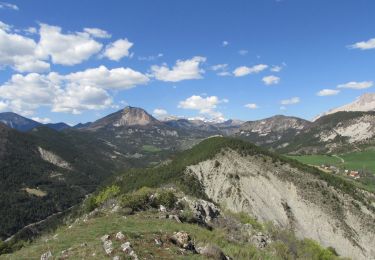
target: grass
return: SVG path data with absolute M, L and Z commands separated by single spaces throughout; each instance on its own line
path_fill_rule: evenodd
M 318 166 L 323 164 L 336 165 L 337 165 L 341 163 L 340 159 L 337 158 L 329 155 L 302 155 L 300 156 L 287 156 L 289 157 L 297 160 L 305 164 L 313 165 L 317 165 Z
M 141 259 L 205 259 L 200 256 L 189 253 L 185 253 L 182 255 L 177 247 L 167 242 L 163 247 L 157 247 L 153 239 L 161 237 L 163 241 L 167 241 L 167 237 L 175 232 L 183 230 L 190 233 L 193 240 L 204 244 L 209 243 L 218 245 L 225 253 L 230 255 L 236 259 L 271 259 L 265 252 L 261 252 L 254 247 L 248 244 L 245 245 L 228 241 L 225 237 L 225 233 L 221 230 L 209 230 L 193 224 L 178 223 L 174 221 L 158 219 L 157 214 L 148 212 L 143 212 L 139 214 L 125 217 L 115 214 L 94 218 L 85 223 L 74 224 L 72 228 L 62 227 L 56 231 L 57 236 L 54 240 L 53 234 L 41 238 L 11 255 L 1 255 L 0 259 L 15 259 L 19 260 L 26 259 L 30 260 L 39 259 L 42 254 L 50 250 L 54 258 L 62 257 L 61 251 L 71 248 L 72 258 L 83 259 L 104 259 L 108 258 L 104 253 L 100 239 L 105 234 L 113 235 L 120 231 L 125 235 L 126 241 L 130 241 L 133 246 L 134 250 Z M 125 256 L 119 250 L 121 242 L 114 241 L 115 255 Z M 86 243 L 86 246 L 81 246 L 82 243 Z
M 338 155 L 340 157 L 345 160 L 344 164 L 339 158 L 329 155 L 311 155 L 291 156 L 287 156 L 297 160 L 301 162 L 306 164 L 315 165 L 320 166 L 318 165 L 325 164 L 334 165 L 339 167 L 348 169 L 353 170 L 358 170 L 363 169 L 368 170 L 375 174 L 375 148 L 370 148 L 364 151 L 347 153 Z
M 143 151 L 149 152 L 152 153 L 156 153 L 162 151 L 161 149 L 155 146 L 151 145 L 143 145 L 142 147 Z
M 349 179 L 352 184 L 359 188 L 365 189 L 371 192 L 375 192 L 375 149 L 374 147 L 361 151 L 353 152 L 337 155 L 338 157 L 333 156 L 329 155 L 311 155 L 291 156 L 287 156 L 305 164 L 319 166 L 323 164 L 329 165 L 333 165 L 342 169 L 357 170 L 364 170 L 370 173 L 366 176 L 363 176 L 357 181 L 347 178 L 344 179 Z M 345 160 L 343 163 L 341 159 Z

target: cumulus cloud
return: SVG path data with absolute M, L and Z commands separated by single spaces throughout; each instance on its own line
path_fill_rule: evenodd
M 41 23 L 39 30 L 34 27 L 30 27 L 22 30 L 13 30 L 13 27 L 0 21 L 0 67 L 10 67 L 19 72 L 45 72 L 50 70 L 50 63 L 70 66 L 79 64 L 87 60 L 94 55 L 99 54 L 104 45 L 96 40 L 100 38 L 108 38 L 112 36 L 107 31 L 97 28 L 84 28 L 82 32 L 74 32 L 64 33 L 61 27 Z M 134 44 L 126 39 L 120 39 L 107 45 L 101 56 L 117 61 L 126 56 L 130 56 L 129 50 Z M 39 33 L 39 42 L 31 38 L 24 35 L 31 35 Z
M 356 49 L 366 50 L 373 49 L 375 48 L 375 38 L 373 38 L 366 41 L 363 41 L 355 43 L 349 46 L 349 48 Z
M 274 85 L 279 83 L 280 82 L 280 78 L 276 76 L 272 75 L 264 77 L 263 76 L 262 81 L 265 83 L 263 84 L 270 85 Z
M 75 65 L 80 63 L 89 58 L 93 55 L 99 52 L 102 48 L 102 44 L 94 40 L 89 33 L 84 32 L 80 32 L 65 34 L 62 33 L 62 29 L 57 26 L 53 26 L 45 24 L 40 24 L 40 28 L 39 32 L 40 36 L 40 40 L 37 47 L 37 54 L 42 57 L 51 57 L 53 63 L 57 64 L 66 65 Z
M 84 110 L 96 110 L 103 109 L 108 107 L 112 104 L 112 100 L 109 95 L 106 91 L 100 88 L 88 85 L 70 84 L 65 90 L 63 95 L 60 95 L 56 97 L 53 103 L 52 112 L 66 112 L 74 114 L 80 114 Z
M 3 85 L 0 86 L 0 101 L 8 103 L 8 108 L 13 111 L 26 115 L 32 114 L 34 110 L 41 106 L 50 105 L 56 96 L 63 93 L 56 80 L 56 74 L 51 73 L 48 75 L 43 75 L 35 73 L 31 73 L 24 76 L 20 74 L 13 75 L 11 79 Z
M 372 81 L 368 81 L 358 82 L 352 81 L 347 83 L 338 85 L 337 88 L 357 89 L 365 89 L 369 88 L 373 86 L 373 82 Z
M 111 33 L 110 35 L 107 31 L 97 28 L 84 28 L 84 31 L 92 36 L 96 38 L 109 38 L 111 37 Z
M 9 27 L 2 25 L 0 28 L 0 66 L 9 66 L 16 70 L 20 72 L 41 72 L 48 71 L 50 67 L 48 63 L 39 59 L 38 58 L 35 52 L 37 46 L 36 42 L 32 39 L 14 33 L 8 32 Z
M 67 75 L 65 78 L 72 82 L 76 82 L 82 85 L 87 85 L 109 89 L 128 89 L 133 87 L 137 85 L 141 85 L 149 83 L 149 78 L 140 72 L 127 68 L 122 67 L 109 70 L 109 69 L 102 65 L 101 67 L 95 68 L 87 69 L 83 71 L 72 73 Z
M 241 77 L 250 74 L 255 74 L 260 72 L 268 68 L 268 65 L 263 64 L 259 64 L 252 67 L 242 66 L 236 68 L 233 72 L 233 73 L 235 76 L 236 77 Z
M 179 102 L 178 108 L 179 107 L 180 108 L 194 110 L 198 110 L 200 114 L 203 114 L 209 116 L 209 117 L 218 121 L 223 121 L 224 119 L 224 115 L 220 112 L 216 111 L 218 104 L 222 103 L 226 103 L 229 101 L 226 99 L 222 99 L 220 100 L 217 96 L 213 96 L 203 97 L 198 95 L 194 95 L 184 100 Z
M 336 95 L 340 93 L 340 90 L 330 89 L 324 89 L 320 90 L 318 93 L 317 91 L 317 96 L 331 96 Z
M 258 105 L 254 103 L 248 103 L 250 104 L 246 104 L 245 107 L 251 109 L 257 109 L 258 107 Z
M 114 61 L 118 61 L 122 59 L 124 57 L 128 57 L 130 54 L 129 50 L 133 45 L 133 43 L 129 41 L 127 40 L 129 39 L 120 39 L 107 45 L 105 50 L 103 54 L 103 56 L 108 58 L 109 59 Z
M 15 11 L 19 10 L 18 6 L 17 5 L 5 2 L 0 2 L 0 9 L 6 9 L 15 10 Z
M 229 42 L 227 41 L 223 41 L 222 44 L 223 47 L 225 47 L 229 45 Z
M 153 114 L 157 117 L 160 118 L 164 117 L 168 115 L 168 113 L 165 109 L 157 108 L 153 110 Z
M 200 68 L 201 64 L 206 61 L 205 57 L 196 56 L 191 59 L 185 60 L 177 60 L 175 64 L 171 70 L 165 63 L 161 66 L 153 65 L 151 68 L 152 73 L 155 78 L 162 81 L 171 82 L 176 82 L 184 80 L 195 79 L 201 79 L 204 72 L 204 70 Z
M 53 72 L 46 75 L 35 73 L 31 73 L 26 75 L 16 74 L 7 82 L 0 86 L 0 102 L 5 105 L 10 110 L 26 115 L 30 115 L 38 108 L 42 106 L 50 106 L 54 112 L 64 112 L 78 114 L 85 110 L 93 110 L 102 109 L 108 107 L 112 104 L 112 99 L 107 90 L 117 90 L 128 89 L 140 84 L 146 84 L 149 80 L 146 76 L 141 73 L 128 68 L 117 68 L 109 70 L 104 65 L 98 68 L 88 69 L 84 71 L 63 75 Z
M 298 97 L 291 97 L 293 98 L 283 100 L 282 99 L 281 104 L 285 106 L 286 105 L 291 105 L 295 104 L 300 103 L 300 98 Z

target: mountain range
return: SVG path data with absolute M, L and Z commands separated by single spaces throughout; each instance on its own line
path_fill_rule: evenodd
M 373 254 L 367 250 L 369 243 L 365 232 L 356 237 L 350 233 L 352 229 L 360 230 L 348 219 L 340 223 L 339 218 L 347 218 L 330 211 L 329 207 L 317 205 L 328 198 L 334 197 L 343 201 L 345 210 L 349 210 L 354 217 L 363 213 L 346 205 L 343 198 L 349 195 L 362 208 L 371 199 L 365 191 L 357 190 L 366 198 L 364 202 L 352 193 L 344 195 L 354 187 L 342 191 L 335 178 L 330 180 L 320 173 L 288 161 L 239 139 L 245 140 L 275 152 L 287 154 L 316 154 L 358 150 L 370 145 L 375 145 L 375 111 L 342 111 L 325 115 L 312 122 L 301 118 L 278 115 L 261 120 L 243 122 L 236 120 L 230 120 L 220 123 L 177 118 L 160 121 L 141 108 L 128 107 L 92 122 L 71 127 L 64 123 L 42 124 L 14 113 L 0 113 L 0 215 L 1 219 L 0 238 L 4 240 L 19 232 L 24 227 L 58 213 L 64 212 L 106 183 L 125 178 L 120 173 L 129 172 L 125 180 L 132 182 L 133 168 L 166 169 L 158 175 L 149 175 L 130 184 L 134 188 L 155 178 L 165 181 L 172 177 L 176 185 L 183 185 L 181 178 L 189 181 L 190 186 L 184 190 L 202 188 L 201 194 L 218 203 L 224 200 L 229 210 L 237 212 L 244 211 L 263 221 L 274 221 L 284 227 L 293 228 L 300 237 L 310 237 L 327 246 L 332 246 L 347 255 L 360 255 L 363 259 Z M 324 216 L 320 222 L 326 224 L 327 233 L 322 233 L 300 208 L 305 208 L 311 216 Z M 327 198 L 319 197 L 315 188 L 329 185 L 338 190 L 327 190 Z M 257 198 L 261 197 L 261 190 L 279 200 L 273 204 Z M 288 179 L 286 172 L 294 172 L 299 178 Z M 293 183 L 289 190 L 284 190 L 284 182 Z M 303 205 L 297 203 L 302 197 L 308 201 Z M 245 192 L 250 186 L 255 193 L 250 194 Z M 212 136 L 236 137 L 219 139 Z M 191 162 L 187 164 L 186 149 Z M 347 238 L 346 233 L 353 236 L 353 241 Z M 244 169 L 255 169 L 250 174 Z M 358 251 L 361 247 L 366 248 L 362 253 Z M 185 175 L 181 175 L 182 164 Z M 315 211 L 308 211 L 312 205 Z M 337 225 L 341 226 L 336 233 Z M 331 242 L 330 237 L 336 237 Z

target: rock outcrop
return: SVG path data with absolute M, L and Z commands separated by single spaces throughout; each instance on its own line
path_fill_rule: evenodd
M 290 166 L 289 164 L 275 161 L 265 155 L 241 156 L 237 151 L 230 150 L 217 154 L 215 158 L 187 167 L 186 174 L 193 174 L 200 180 L 204 187 L 206 193 L 211 199 L 235 212 L 247 212 L 261 221 L 272 221 L 275 225 L 291 229 L 301 238 L 311 238 L 318 241 L 326 247 L 330 246 L 336 249 L 339 254 L 356 259 L 375 259 L 375 228 L 373 224 L 375 220 L 375 215 L 373 211 L 368 209 L 369 205 L 365 205 L 371 196 L 360 190 L 354 192 L 355 196 L 332 186 L 315 175 Z M 215 161 L 220 161 L 219 167 Z

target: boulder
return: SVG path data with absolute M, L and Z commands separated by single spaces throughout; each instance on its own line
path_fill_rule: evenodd
M 191 200 L 185 197 L 185 198 L 181 199 L 184 200 L 188 205 L 195 217 L 200 223 L 209 224 L 213 219 L 217 218 L 220 214 L 220 209 L 214 204 L 203 199 Z
M 107 234 L 104 235 L 100 238 L 103 243 L 108 240 L 109 240 L 110 236 Z
M 194 247 L 194 246 L 188 233 L 183 231 L 178 232 L 173 234 L 175 235 L 171 236 L 170 241 L 175 244 L 184 249 L 189 250 L 195 250 Z
M 117 240 L 121 240 L 125 238 L 125 236 L 121 231 L 117 233 L 116 233 L 115 237 Z
M 266 235 L 261 232 L 258 232 L 258 233 L 252 236 L 251 238 L 251 242 L 258 248 L 265 248 L 269 243 L 270 245 L 271 241 L 270 237 Z
M 203 247 L 201 247 L 196 249 L 198 253 L 210 259 L 221 260 L 225 260 L 229 259 L 223 252 L 220 248 L 214 245 L 207 245 Z
M 46 251 L 48 252 L 43 253 L 41 256 L 40 260 L 52 260 L 53 258 L 51 251 Z
M 111 240 L 107 240 L 103 243 L 103 247 L 106 254 L 108 255 L 112 254 L 113 250 L 114 250 L 112 241 Z
M 159 211 L 162 212 L 166 212 L 167 211 L 165 206 L 161 205 L 160 204 Z

